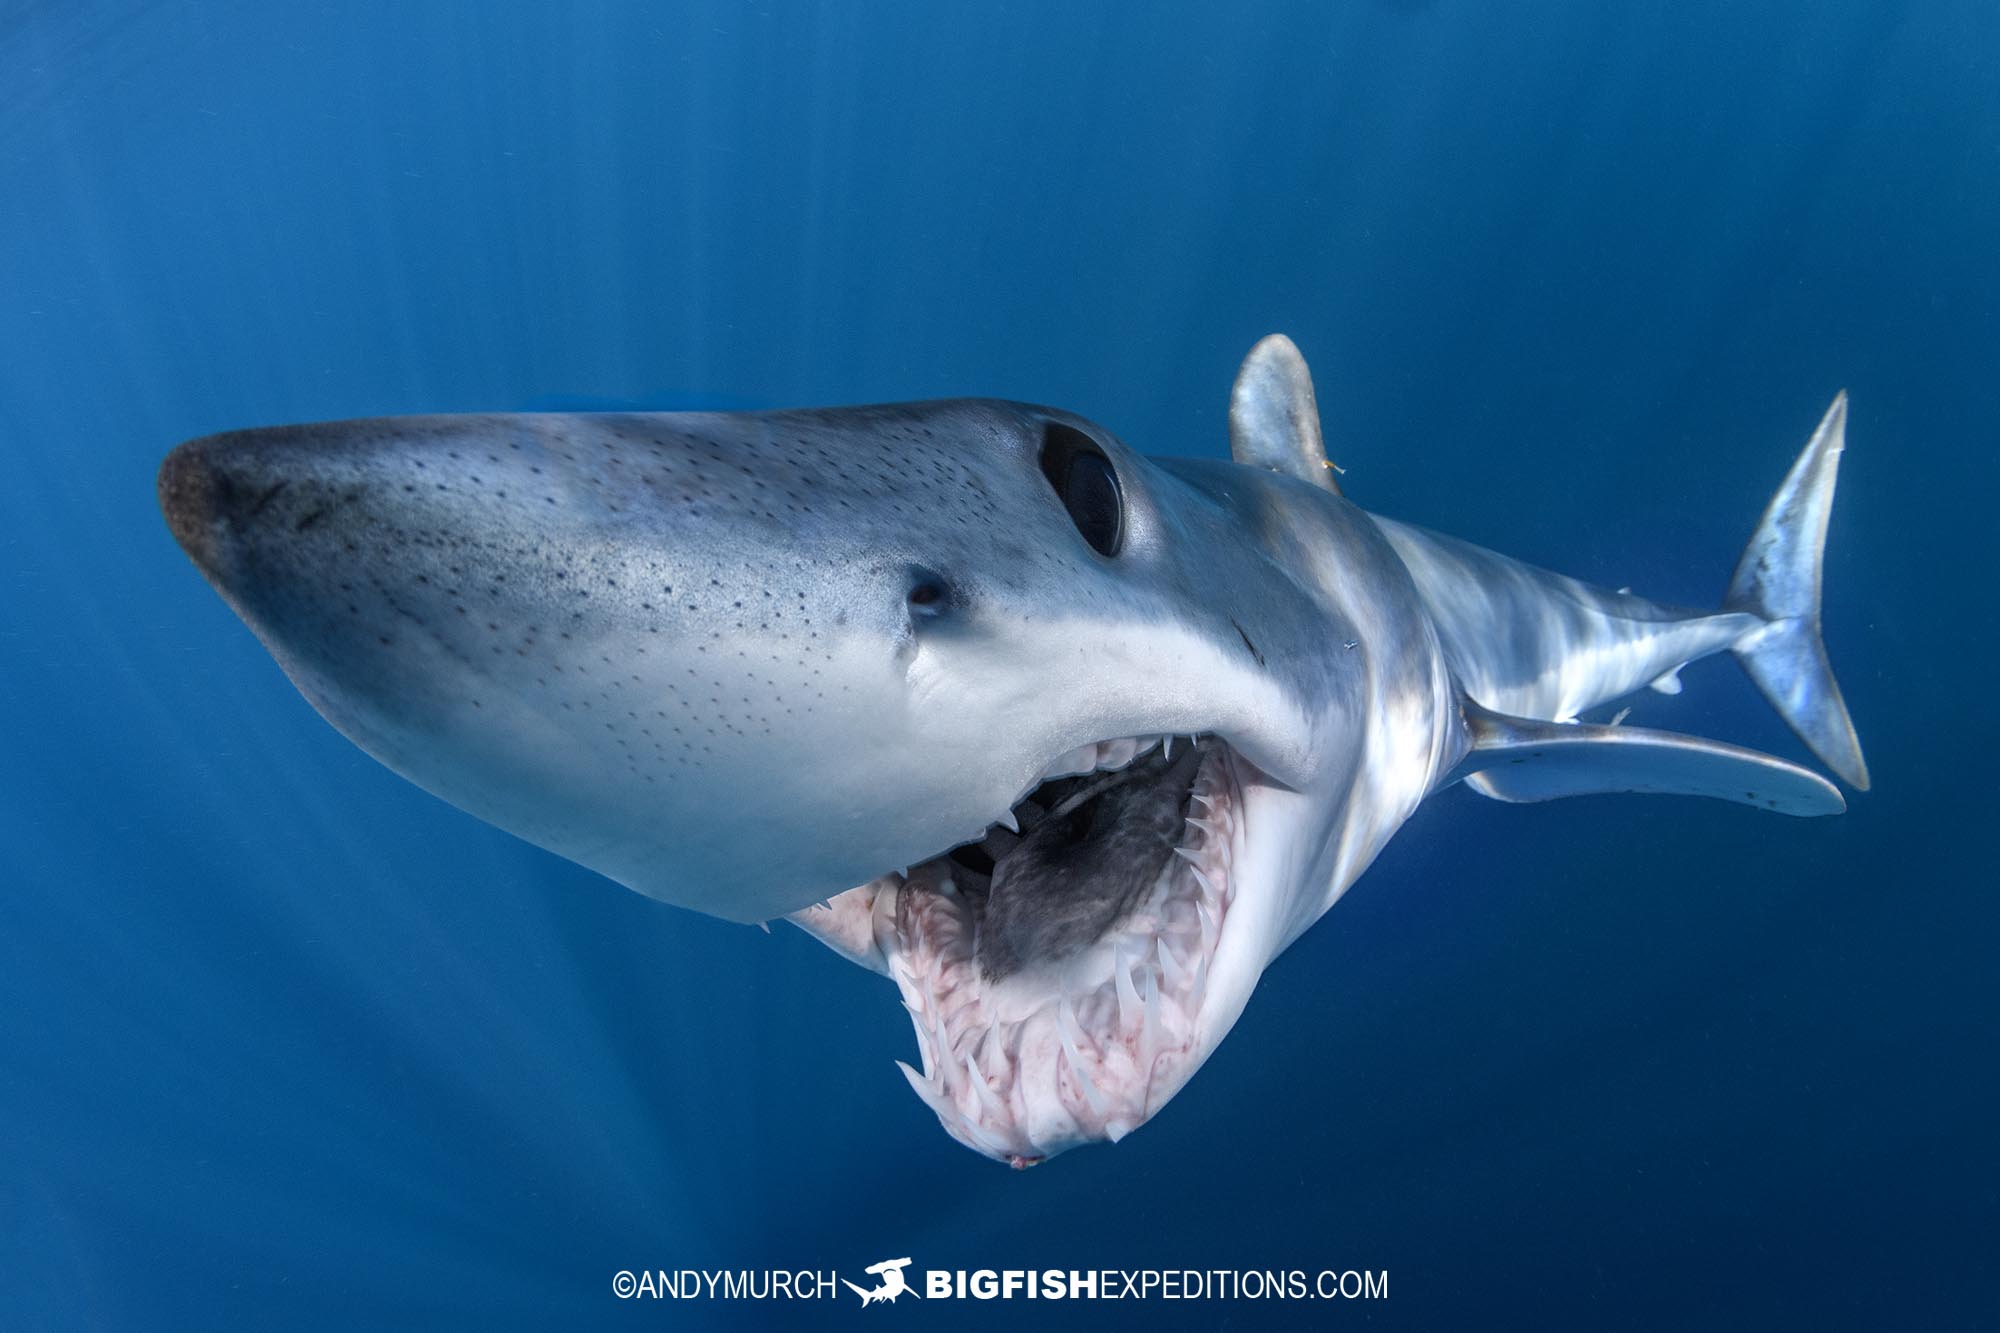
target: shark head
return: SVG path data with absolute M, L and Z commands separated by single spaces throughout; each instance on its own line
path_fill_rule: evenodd
M 181 445 L 160 469 L 161 504 L 180 544 L 325 718 L 385 764 L 467 811 L 654 897 L 735 921 L 789 917 L 898 984 L 919 1036 L 923 1070 L 905 1070 L 951 1134 L 985 1154 L 1023 1166 L 1080 1143 L 1121 1137 L 1170 1099 L 1234 1024 L 1263 968 L 1345 885 L 1340 858 L 1370 855 L 1394 820 L 1356 839 L 1347 797 L 1369 742 L 1372 654 L 1347 653 L 1363 630 L 1337 592 L 1343 558 L 1367 558 L 1329 500 L 1294 481 L 1224 462 L 1149 462 L 1092 422 L 1044 408 L 970 399 L 889 407 L 741 414 L 516 415 L 393 418 L 220 434 Z M 1420 798 L 1427 774 L 1410 774 L 1405 808 Z

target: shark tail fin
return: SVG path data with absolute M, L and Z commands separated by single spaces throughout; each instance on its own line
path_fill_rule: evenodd
M 1820 637 L 1822 557 L 1847 419 L 1847 395 L 1840 392 L 1771 501 L 1739 560 L 1724 600 L 1725 609 L 1753 614 L 1766 623 L 1738 639 L 1731 650 L 1768 700 L 1817 757 L 1851 786 L 1864 791 L 1871 785 L 1858 738 Z

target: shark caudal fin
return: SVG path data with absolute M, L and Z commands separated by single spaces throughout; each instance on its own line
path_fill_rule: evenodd
M 1871 785 L 1859 741 L 1825 651 L 1820 628 L 1822 557 L 1847 419 L 1847 398 L 1844 390 L 1836 398 L 1768 506 L 1739 561 L 1725 597 L 1725 610 L 1751 613 L 1766 622 L 1731 646 L 1734 654 L 1768 700 L 1819 759 L 1854 788 L 1865 790 Z

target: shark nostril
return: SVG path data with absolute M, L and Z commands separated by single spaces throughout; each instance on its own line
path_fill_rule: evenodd
M 906 602 L 912 615 L 926 618 L 940 616 L 950 608 L 954 600 L 951 585 L 943 576 L 928 568 L 913 566 L 908 570 Z

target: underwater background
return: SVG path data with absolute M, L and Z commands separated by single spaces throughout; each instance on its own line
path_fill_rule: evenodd
M 1740 4 L 1465 0 L 1226 4 L 0 2 L 0 1322 L 12 1328 L 701 1324 L 873 1320 L 1623 1328 L 1996 1327 L 2000 1090 L 1991 788 L 2000 350 L 2000 7 L 1986 0 Z M 1242 353 L 1275 329 L 1305 350 L 1347 494 L 1364 506 L 1670 602 L 1713 604 L 1766 499 L 1838 388 L 1854 406 L 1826 568 L 1826 634 L 1876 780 L 1842 818 L 1799 822 L 1706 802 L 1614 796 L 1511 808 L 1453 789 L 1431 800 L 1341 904 L 1270 970 L 1232 1037 L 1164 1113 L 1125 1142 L 1009 1173 L 948 1141 L 890 1063 L 915 1048 L 890 986 L 783 926 L 769 936 L 652 903 L 462 815 L 383 770 L 320 721 L 174 546 L 154 506 L 153 469 L 174 442 L 224 428 L 356 415 L 568 406 L 781 406 L 982 394 L 1070 407 L 1150 453 L 1224 454 L 1226 391 Z M 919 1268 L 1148 1266 L 1388 1270 L 1386 1303 L 1067 1306 L 617 1301 L 619 1268 L 861 1267 L 908 1253 Z M 1804 755 L 1734 666 L 1692 667 L 1680 698 L 1641 697 L 1633 720 Z

